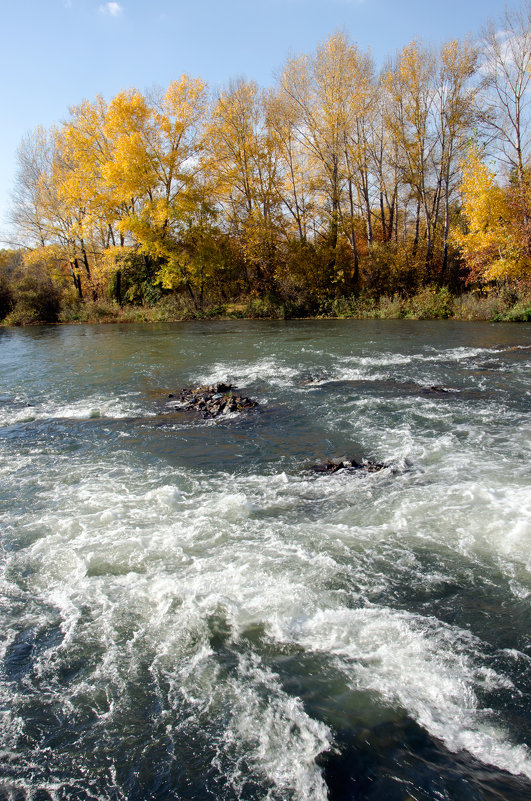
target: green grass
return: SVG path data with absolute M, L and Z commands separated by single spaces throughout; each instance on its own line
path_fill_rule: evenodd
M 446 287 L 432 287 L 425 288 L 408 298 L 396 295 L 375 297 L 365 294 L 323 299 L 314 302 L 288 300 L 270 296 L 264 298 L 248 297 L 224 303 L 210 303 L 198 311 L 185 297 L 169 295 L 154 304 L 121 306 L 108 299 L 81 302 L 69 300 L 60 309 L 56 320 L 61 323 L 100 323 L 167 322 L 201 319 L 295 319 L 299 318 L 388 319 L 430 320 L 443 319 L 514 322 L 531 322 L 531 292 L 505 289 L 484 293 L 470 292 L 455 297 Z M 54 321 L 41 318 L 39 305 L 25 297 L 24 302 L 18 303 L 0 324 L 8 326 L 36 324 Z

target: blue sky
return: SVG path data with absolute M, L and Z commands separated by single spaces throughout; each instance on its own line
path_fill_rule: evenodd
M 477 34 L 488 19 L 499 20 L 506 4 L 497 0 L 304 0 L 78 0 L 2 0 L 1 9 L 2 44 L 0 50 L 2 124 L 0 128 L 0 243 L 9 238 L 4 220 L 16 170 L 16 151 L 23 136 L 39 125 L 49 126 L 67 117 L 69 106 L 99 94 L 108 99 L 122 89 L 133 86 L 143 90 L 155 85 L 164 86 L 183 73 L 204 78 L 213 88 L 241 75 L 267 87 L 288 56 L 310 51 L 336 29 L 344 30 L 364 49 L 370 49 L 378 66 L 415 37 L 430 44 Z

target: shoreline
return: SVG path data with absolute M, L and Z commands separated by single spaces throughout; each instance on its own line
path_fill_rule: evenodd
M 29 325 L 147 323 L 189 322 L 196 320 L 332 320 L 336 319 L 379 320 L 449 320 L 479 322 L 531 322 L 531 293 L 527 286 L 521 289 L 499 289 L 483 295 L 473 292 L 454 296 L 447 288 L 427 287 L 422 291 L 408 297 L 355 295 L 323 299 L 303 297 L 288 298 L 247 296 L 232 300 L 221 301 L 209 300 L 200 308 L 194 307 L 182 295 L 168 294 L 153 304 L 121 305 L 108 298 L 79 302 L 66 297 L 61 299 L 50 314 L 43 313 L 43 304 L 21 298 L 0 323 L 0 327 L 23 327 Z
M 204 314 L 163 317 L 142 312 L 132 314 L 128 313 L 97 317 L 90 316 L 76 319 L 68 319 L 52 321 L 38 321 L 9 323 L 5 321 L 0 321 L 0 329 L 10 329 L 47 326 L 88 325 L 157 324 L 200 322 L 233 322 L 237 321 L 260 322 L 269 322 L 348 321 L 356 320 L 365 321 L 451 322 L 490 323 L 524 323 L 531 322 L 531 314 L 509 316 L 479 317 L 465 316 L 403 316 L 335 315 L 295 316 L 283 317 L 271 315 L 265 316 Z
M 468 317 L 393 317 L 345 316 L 328 316 L 282 317 L 222 316 L 218 315 L 188 316 L 163 319 L 146 316 L 133 316 L 125 315 L 123 316 L 69 320 L 61 320 L 52 322 L 38 321 L 10 324 L 0 321 L 0 329 L 12 329 L 38 327 L 59 327 L 73 325 L 106 325 L 110 326 L 124 324 L 144 324 L 148 325 L 199 322 L 237 322 L 241 321 L 252 322 L 308 322 L 349 321 L 356 320 L 360 321 L 383 322 L 395 321 L 402 322 L 446 322 L 495 323 L 524 323 L 531 322 L 531 319 L 474 318 Z

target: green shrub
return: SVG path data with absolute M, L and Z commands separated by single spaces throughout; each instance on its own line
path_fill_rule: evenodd
M 0 320 L 2 320 L 12 311 L 14 304 L 14 298 L 12 289 L 6 276 L 0 273 Z
M 378 305 L 376 311 L 378 318 L 383 319 L 397 319 L 405 317 L 405 303 L 401 297 L 396 293 L 393 297 L 383 296 L 379 298 Z
M 454 299 L 447 287 L 438 288 L 434 286 L 428 286 L 410 298 L 407 304 L 405 316 L 415 319 L 446 319 L 452 317 L 454 312 Z
M 523 301 L 518 303 L 517 303 L 511 308 L 503 314 L 497 315 L 494 319 L 501 321 L 512 322 L 531 322 L 531 303 L 528 301 Z
M 500 299 L 496 295 L 484 296 L 480 296 L 475 291 L 458 296 L 455 300 L 454 305 L 454 314 L 457 319 L 470 320 L 493 320 L 500 311 L 501 303 Z
M 12 290 L 14 305 L 12 309 L 5 319 L 7 325 L 25 325 L 43 323 L 53 323 L 58 322 L 61 305 L 62 292 L 52 281 L 49 277 L 38 270 L 32 270 L 25 273 L 15 282 Z

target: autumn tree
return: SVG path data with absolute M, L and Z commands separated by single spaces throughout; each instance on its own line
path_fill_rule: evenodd
M 409 200 L 414 203 L 414 222 L 410 253 L 414 262 L 424 241 L 424 263 L 421 273 L 424 281 L 441 280 L 447 273 L 451 205 L 459 183 L 459 162 L 475 120 L 475 91 L 471 84 L 476 64 L 476 50 L 469 42 L 452 41 L 443 45 L 439 53 L 425 48 L 415 40 L 401 51 L 394 66 L 386 70 L 384 81 L 387 91 L 388 101 L 385 113 L 385 120 L 390 140 L 394 145 L 401 182 L 405 188 L 409 188 Z M 440 262 L 440 270 L 436 270 L 436 255 Z
M 93 291 L 100 295 L 106 291 L 114 276 L 118 289 L 117 298 L 121 302 L 122 266 L 120 254 L 132 245 L 132 240 L 127 238 L 127 222 L 139 197 L 133 187 L 129 192 L 123 192 L 123 179 L 129 180 L 131 173 L 135 173 L 134 161 L 128 166 L 121 162 L 125 175 L 116 170 L 117 146 L 116 128 L 113 123 L 115 108 L 127 93 L 121 93 L 109 105 L 99 96 L 92 102 L 86 101 L 70 109 L 70 119 L 63 124 L 60 133 L 62 148 L 62 175 L 61 194 L 64 204 L 78 209 L 79 242 L 85 270 L 90 259 L 90 279 Z M 134 137 L 134 127 L 129 132 Z
M 477 146 L 472 146 L 466 159 L 462 164 L 462 175 L 461 191 L 465 228 L 454 231 L 454 240 L 461 249 L 469 272 L 469 281 L 482 284 L 494 281 L 512 281 L 531 277 L 531 255 L 528 249 L 526 232 L 521 213 L 521 206 L 515 201 L 521 189 L 520 185 L 499 186 L 494 170 L 488 167 Z M 528 203 L 531 198 L 530 183 L 526 182 Z
M 531 254 L 531 209 L 528 196 L 526 170 L 531 153 L 531 1 L 527 1 L 520 10 L 506 10 L 498 29 L 492 21 L 484 30 L 481 41 L 482 102 L 484 113 L 483 118 L 487 129 L 493 137 L 497 155 L 508 171 L 513 174 L 512 180 L 516 183 L 521 211 L 525 224 L 528 248 Z
M 296 236 L 300 243 L 307 243 L 314 211 L 313 194 L 311 184 L 311 169 L 307 153 L 295 133 L 296 116 L 292 105 L 281 91 L 271 91 L 264 95 L 266 125 L 272 139 L 278 160 L 277 164 L 278 174 L 277 189 L 282 202 L 286 217 L 286 226 L 289 237 Z
M 42 260 L 47 262 L 58 281 L 70 275 L 77 293 L 82 298 L 81 277 L 81 267 L 77 259 L 75 213 L 64 204 L 61 192 L 63 176 L 60 131 L 54 127 L 48 131 L 39 128 L 24 138 L 18 153 L 18 169 L 12 218 L 23 243 L 37 249 Z
M 42 132 L 24 144 L 21 156 L 25 179 L 19 182 L 25 203 L 19 203 L 18 218 L 22 221 L 22 211 L 44 245 L 63 249 L 78 293 L 82 298 L 84 283 L 94 297 L 104 293 L 114 273 L 116 287 L 120 287 L 122 271 L 134 256 L 133 249 L 139 249 L 143 255 L 145 270 L 144 280 L 149 284 L 155 277 L 158 268 L 171 262 L 179 251 L 179 232 L 190 192 L 198 193 L 193 180 L 198 168 L 200 131 L 207 104 L 207 93 L 203 82 L 183 76 L 164 92 L 153 93 L 149 99 L 136 90 L 121 92 L 108 104 L 101 98 L 72 107 L 69 119 L 54 133 L 53 148 L 45 148 L 46 138 Z M 47 157 L 46 170 L 37 167 Z
M 46 218 L 44 196 L 52 168 L 55 146 L 55 129 L 47 130 L 40 126 L 32 132 L 25 135 L 17 151 L 17 171 L 12 201 L 11 220 L 23 241 L 44 247 L 50 239 L 50 220 Z
M 365 165 L 365 148 L 362 131 L 370 100 L 372 85 L 372 63 L 369 55 L 363 53 L 341 33 L 337 33 L 320 45 L 314 56 L 302 56 L 288 61 L 280 78 L 280 89 L 291 108 L 294 134 L 311 159 L 313 167 L 313 182 L 320 191 L 325 235 L 330 254 L 332 280 L 347 279 L 338 262 L 338 242 L 342 224 L 346 220 L 343 230 L 351 246 L 353 268 L 349 282 L 357 285 L 359 274 L 359 243 L 354 221 L 356 215 L 353 183 L 356 179 L 360 195 L 364 194 L 363 181 Z M 343 203 L 346 190 L 348 201 Z
M 412 242 L 412 258 L 416 257 L 421 235 L 421 218 L 424 217 L 426 242 L 425 259 L 426 269 L 429 270 L 433 253 L 434 200 L 430 185 L 430 170 L 436 139 L 430 125 L 434 104 L 434 77 L 436 73 L 436 62 L 432 52 L 422 47 L 419 42 L 414 41 L 401 51 L 394 66 L 386 72 L 386 85 L 390 100 L 387 110 L 386 122 L 393 139 L 397 144 L 402 182 L 410 188 L 410 195 L 415 204 L 414 236 Z
M 231 83 L 228 88 L 220 92 L 215 103 L 206 133 L 204 166 L 215 194 L 224 211 L 229 230 L 238 240 L 249 283 L 268 290 L 274 285 L 275 257 L 278 239 L 282 228 L 279 189 L 279 156 L 276 139 L 267 123 L 264 94 L 255 83 L 241 79 Z
M 179 251 L 179 228 L 182 209 L 186 206 L 188 195 L 192 190 L 198 163 L 201 133 L 207 102 L 206 87 L 201 80 L 182 76 L 179 81 L 174 81 L 165 92 L 155 92 L 148 98 L 136 90 L 119 93 L 109 104 L 104 131 L 112 144 L 112 158 L 105 162 L 102 172 L 104 186 L 113 194 L 115 207 L 121 211 L 118 226 L 121 247 L 129 241 L 137 245 L 144 255 L 148 280 L 154 278 L 158 269 L 172 262 Z
M 523 181 L 524 167 L 530 155 L 531 138 L 530 125 L 531 96 L 529 90 L 531 83 L 531 4 L 529 0 L 521 10 L 507 10 L 497 26 L 491 21 L 484 30 L 480 41 L 482 86 L 482 104 L 484 111 L 484 121 L 495 139 L 500 157 L 508 167 L 516 173 L 518 181 Z
M 477 91 L 472 85 L 471 80 L 475 73 L 477 60 L 477 50 L 469 41 L 461 43 L 454 39 L 441 47 L 436 86 L 436 115 L 435 126 L 438 140 L 435 156 L 434 168 L 436 180 L 434 214 L 436 224 L 441 226 L 442 260 L 439 280 L 443 281 L 447 276 L 449 250 L 451 217 L 450 212 L 451 202 L 455 198 L 460 179 L 459 163 L 465 154 L 470 134 L 478 118 L 475 100 Z

